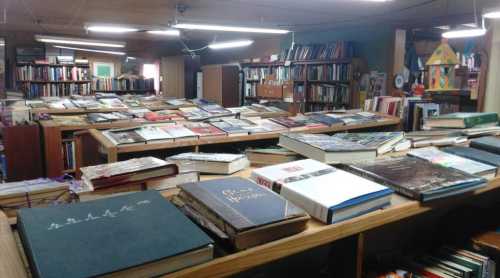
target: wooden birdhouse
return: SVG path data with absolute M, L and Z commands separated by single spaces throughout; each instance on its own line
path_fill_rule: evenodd
M 426 64 L 429 70 L 429 86 L 428 90 L 433 91 L 438 91 L 455 90 L 454 86 L 455 80 L 455 67 L 460 63 L 453 49 L 448 45 L 447 40 L 443 40 Z

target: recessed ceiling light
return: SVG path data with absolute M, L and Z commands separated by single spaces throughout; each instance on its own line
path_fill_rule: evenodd
M 249 46 L 249 45 L 253 44 L 254 41 L 252 40 L 240 40 L 238 41 L 231 41 L 215 43 L 210 44 L 208 47 L 215 50 L 219 49 L 232 48 Z
M 180 31 L 176 29 L 169 29 L 165 30 L 153 30 L 147 31 L 147 33 L 159 35 L 174 36 L 178 36 L 180 35 Z
M 35 35 L 35 40 L 39 42 L 48 43 L 60 44 L 79 45 L 90 46 L 107 47 L 120 48 L 124 48 L 126 44 L 123 42 L 106 41 L 98 40 L 93 40 L 76 38 L 72 38 L 52 36 L 39 35 Z
M 475 29 L 471 29 L 455 30 L 449 31 L 442 34 L 442 37 L 449 39 L 462 38 L 477 37 L 482 36 L 486 34 L 486 29 L 480 28 L 473 28 Z
M 88 26 L 85 28 L 89 31 L 95 32 L 112 33 L 125 33 L 136 32 L 140 30 L 136 28 L 118 26 L 98 25 L 90 25 L 92 26 Z
M 54 45 L 53 47 L 62 49 L 79 50 L 77 51 L 91 52 L 108 54 L 115 55 L 126 55 L 126 53 L 124 52 L 112 51 L 93 49 L 80 48 L 63 46 L 58 45 Z
M 261 28 L 230 26 L 217 25 L 199 24 L 182 23 L 173 25 L 174 28 L 182 29 L 195 30 L 216 31 L 235 32 L 258 33 L 281 34 L 285 34 L 290 32 L 289 30 L 279 29 Z

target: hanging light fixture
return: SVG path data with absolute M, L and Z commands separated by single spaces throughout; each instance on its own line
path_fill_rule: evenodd
M 442 33 L 442 37 L 447 39 L 466 38 L 484 36 L 487 32 L 488 31 L 484 28 L 484 24 L 483 23 L 480 27 L 479 25 L 477 15 L 476 0 L 473 0 L 473 8 L 474 12 L 475 24 L 476 27 L 468 28 L 464 28 L 452 30 Z

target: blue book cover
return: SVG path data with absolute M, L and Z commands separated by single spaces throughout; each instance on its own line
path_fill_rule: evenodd
M 214 213 L 238 231 L 242 231 L 269 224 L 293 218 L 307 215 L 303 210 L 272 191 L 248 180 L 240 178 L 226 178 L 194 183 L 184 184 L 179 186 L 184 192 L 203 204 Z
M 107 274 L 180 255 L 190 251 L 206 248 L 213 241 L 174 206 L 154 190 L 116 197 L 81 203 L 42 208 L 21 209 L 18 214 L 18 230 L 34 276 L 46 278 L 54 277 L 93 277 Z
M 473 160 L 490 165 L 497 167 L 500 167 L 500 155 L 492 153 L 479 149 L 467 147 L 456 146 L 454 147 L 448 147 L 441 149 L 445 152 L 460 156 L 466 158 Z

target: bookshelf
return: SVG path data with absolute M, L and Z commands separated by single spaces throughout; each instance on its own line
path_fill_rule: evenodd
M 46 96 L 68 96 L 76 94 L 81 95 L 89 95 L 91 92 L 91 84 L 89 68 L 88 64 L 47 64 L 25 63 L 18 63 L 16 67 L 16 87 L 23 92 L 27 99 L 31 99 Z
M 154 86 L 154 78 L 147 79 L 135 77 L 124 77 L 122 76 L 117 78 L 93 78 L 92 83 L 92 93 L 104 93 L 127 94 L 141 94 L 156 93 Z
M 264 99 L 268 99 L 258 94 L 258 87 L 266 84 L 268 78 L 273 75 L 276 80 L 276 84 L 283 84 L 287 82 L 291 82 L 293 97 L 286 100 L 286 102 L 292 103 L 296 106 L 301 106 L 297 110 L 303 112 L 310 112 L 343 108 L 359 108 L 359 95 L 356 77 L 363 71 L 363 64 L 361 59 L 355 58 L 340 58 L 342 59 L 324 60 L 295 60 L 287 62 L 253 63 L 241 63 L 244 74 L 244 82 L 243 99 L 247 102 L 254 102 Z

